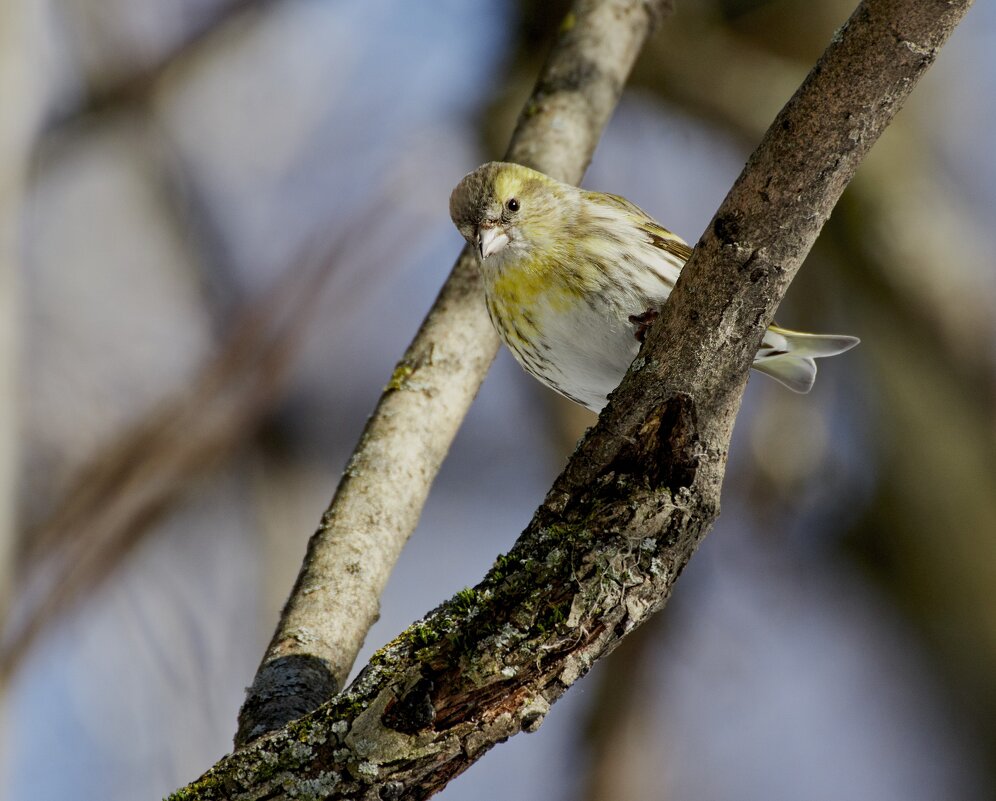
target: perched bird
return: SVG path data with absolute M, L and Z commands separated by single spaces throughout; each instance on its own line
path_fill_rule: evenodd
M 465 176 L 450 195 L 450 214 L 455 225 L 479 256 L 489 315 L 501 337 L 525 370 L 554 390 L 591 410 L 600 411 L 639 351 L 644 334 L 669 295 L 692 250 L 682 239 L 661 226 L 640 208 L 619 196 L 580 189 L 523 166 L 491 161 Z M 767 331 L 752 366 L 800 394 L 810 391 L 816 375 L 815 358 L 837 355 L 859 343 L 856 337 L 801 333 L 772 325 Z

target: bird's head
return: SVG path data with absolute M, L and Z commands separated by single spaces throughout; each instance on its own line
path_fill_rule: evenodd
M 467 174 L 450 194 L 450 216 L 461 234 L 476 251 L 482 262 L 501 261 L 513 255 L 528 256 L 532 248 L 543 248 L 551 240 L 555 240 L 559 231 L 563 237 L 562 227 L 557 224 L 558 213 L 564 209 L 564 185 L 541 173 L 520 165 L 501 162 L 490 162 Z

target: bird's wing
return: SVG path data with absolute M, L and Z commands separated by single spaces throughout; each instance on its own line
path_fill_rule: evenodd
M 652 245 L 662 250 L 677 257 L 683 263 L 689 259 L 693 249 L 677 235 L 662 227 L 653 220 L 649 218 L 638 226 L 649 235 Z
M 692 248 L 677 235 L 662 226 L 658 223 L 640 207 L 623 197 L 608 193 L 597 193 L 603 201 L 624 211 L 633 216 L 636 227 L 648 235 L 651 243 L 656 247 L 678 258 L 682 262 L 687 261 L 692 252 Z

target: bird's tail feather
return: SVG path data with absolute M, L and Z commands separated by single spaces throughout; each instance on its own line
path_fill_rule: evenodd
M 797 393 L 808 393 L 812 388 L 817 371 L 814 359 L 836 355 L 846 351 L 858 344 L 860 340 L 854 336 L 813 334 L 793 331 L 772 325 L 767 331 L 753 363 L 753 367 L 778 381 Z

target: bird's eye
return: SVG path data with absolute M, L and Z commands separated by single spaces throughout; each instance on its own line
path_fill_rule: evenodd
M 508 200 L 505 205 L 507 210 L 514 213 L 518 211 L 520 207 L 520 203 L 517 199 L 513 197 Z

